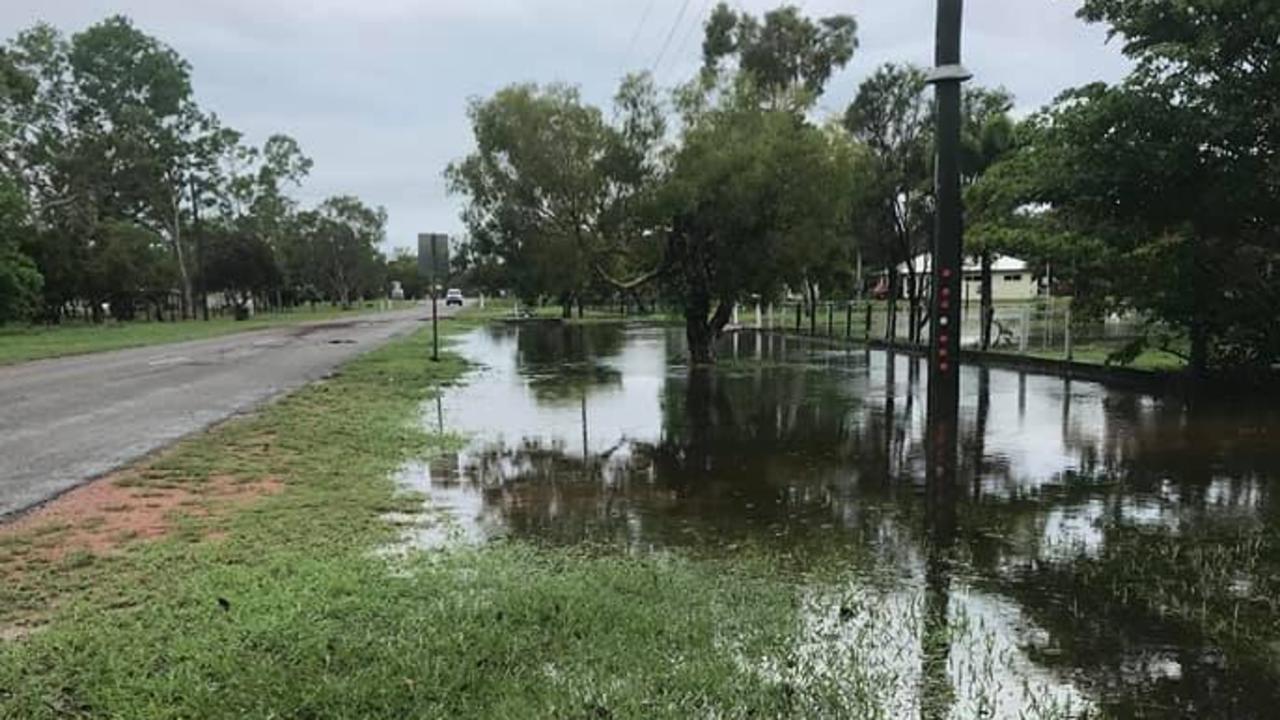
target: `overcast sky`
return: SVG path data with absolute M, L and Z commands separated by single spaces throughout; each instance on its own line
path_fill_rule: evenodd
M 388 245 L 410 247 L 418 231 L 460 232 L 458 199 L 447 196 L 441 174 L 448 162 L 467 153 L 471 142 L 465 115 L 467 98 L 488 95 L 507 83 L 563 81 L 580 85 L 588 100 L 605 106 L 624 71 L 653 68 L 663 86 L 689 78 L 700 60 L 700 26 L 714 3 L 710 0 L 3 0 L 0 4 L 0 29 L 6 39 L 40 19 L 71 33 L 115 12 L 129 15 L 140 28 L 168 43 L 192 64 L 197 100 L 257 144 L 275 131 L 293 135 L 316 164 L 299 196 L 308 204 L 333 194 L 350 193 L 389 210 Z M 1020 111 L 1035 110 L 1066 88 L 1097 80 L 1116 81 L 1127 67 L 1115 44 L 1107 44 L 1104 28 L 1086 26 L 1073 16 L 1080 0 L 970 0 L 966 3 L 965 62 L 983 85 L 1002 85 L 1015 93 Z M 931 64 L 935 0 L 795 0 L 808 15 L 855 14 L 861 46 L 848 68 L 833 79 L 820 106 L 830 115 L 842 112 L 862 78 L 886 61 Z M 780 0 L 741 0 L 731 4 L 756 12 L 778 6 Z

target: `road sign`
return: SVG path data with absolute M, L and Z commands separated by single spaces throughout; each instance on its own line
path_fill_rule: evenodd
M 432 304 L 432 327 L 433 331 L 432 350 L 432 361 L 439 362 L 438 312 L 438 297 L 440 288 L 449 278 L 449 247 L 447 234 L 418 234 L 418 274 L 428 280 Z
M 443 234 L 418 234 L 418 265 L 419 275 L 428 280 L 433 290 L 438 286 L 446 282 L 450 273 L 448 236 Z

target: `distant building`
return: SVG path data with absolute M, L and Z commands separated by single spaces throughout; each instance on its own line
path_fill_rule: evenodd
M 400 281 L 391 281 L 391 287 L 390 298 L 393 300 L 405 300 L 405 292 Z
M 1016 258 L 996 255 L 992 263 L 992 295 L 994 301 L 1015 301 L 1036 299 L 1040 293 L 1039 283 L 1027 262 Z M 981 301 L 981 266 L 977 258 L 967 258 L 963 268 L 964 280 L 963 298 L 964 302 Z M 927 293 L 932 271 L 932 257 L 925 252 L 912 259 L 916 275 L 921 284 L 922 293 Z M 901 263 L 897 267 L 901 297 L 905 298 L 909 296 L 908 282 L 910 275 L 908 263 Z M 872 294 L 882 297 L 888 290 L 887 278 L 882 274 Z

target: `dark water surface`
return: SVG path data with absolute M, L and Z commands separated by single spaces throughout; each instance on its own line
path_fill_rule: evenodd
M 877 668 L 873 684 L 894 716 L 934 706 L 955 717 L 1002 716 L 1276 717 L 1280 712 L 1280 512 L 1271 489 L 1280 477 L 1280 412 L 1261 403 L 1189 404 L 1087 382 L 967 366 L 963 368 L 959 476 L 943 507 L 926 499 L 923 445 L 927 374 L 924 360 L 750 333 L 724 339 L 720 368 L 690 371 L 680 330 L 616 325 L 484 328 L 461 339 L 459 351 L 482 368 L 426 412 L 428 423 L 470 438 L 466 450 L 425 467 L 406 469 L 405 481 L 427 492 L 433 506 L 451 510 L 453 536 L 475 541 L 504 536 L 561 544 L 591 543 L 633 552 L 673 550 L 730 554 L 747 547 L 783 553 L 799 572 L 809 563 L 830 570 L 804 589 L 809 621 L 798 633 L 815 668 L 838 672 L 842 662 Z

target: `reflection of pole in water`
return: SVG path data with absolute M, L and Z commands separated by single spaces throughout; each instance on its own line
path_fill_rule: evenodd
M 436 398 L 437 420 L 438 433 L 443 435 L 444 431 L 442 401 L 442 391 L 438 384 L 435 391 Z
M 925 520 L 927 537 L 920 691 L 921 718 L 950 718 L 954 694 L 948 667 L 950 652 L 949 602 L 957 520 L 958 398 L 949 392 L 935 392 L 934 378 L 931 374 L 926 439 Z
M 978 368 L 978 391 L 977 414 L 975 428 L 974 458 L 973 498 L 977 500 L 980 495 L 982 481 L 985 475 L 985 437 L 987 430 L 990 406 L 990 369 L 983 365 Z
M 1020 372 L 1018 378 L 1018 412 L 1020 421 L 1025 419 L 1026 411 L 1027 389 L 1027 374 L 1024 372 Z
M 896 357 L 892 349 L 885 352 L 886 367 L 885 371 L 884 444 L 884 450 L 885 466 L 884 471 L 886 482 L 893 476 L 893 443 L 896 432 L 895 421 L 896 363 Z
M 585 462 L 590 459 L 587 414 L 586 394 L 584 392 L 581 398 L 582 439 L 583 443 L 583 457 Z
M 1070 413 L 1072 401 L 1072 382 L 1070 377 L 1064 378 L 1062 407 L 1061 428 L 1062 438 L 1065 444 L 1067 442 L 1069 431 L 1070 417 Z

